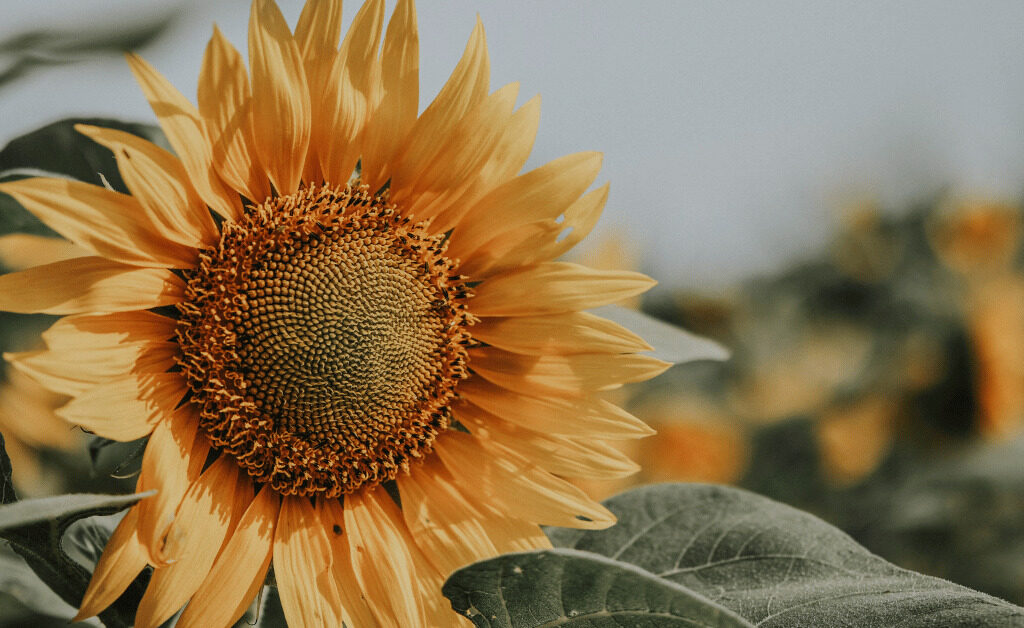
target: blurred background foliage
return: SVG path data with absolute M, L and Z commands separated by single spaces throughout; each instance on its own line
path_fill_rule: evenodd
M 812 512 L 850 533 L 868 548 L 899 565 L 964 584 L 1020 604 L 1024 601 L 1024 471 L 1020 462 L 1024 449 L 1024 259 L 1021 209 L 1017 204 L 936 197 L 904 208 L 864 206 L 847 210 L 826 250 L 775 275 L 755 278 L 713 294 L 662 290 L 643 303 L 652 315 L 717 339 L 734 352 L 729 362 L 681 364 L 649 384 L 629 389 L 627 407 L 658 430 L 658 435 L 626 445 L 644 470 L 628 480 L 588 487 L 608 496 L 633 485 L 666 481 L 701 481 L 733 484 Z

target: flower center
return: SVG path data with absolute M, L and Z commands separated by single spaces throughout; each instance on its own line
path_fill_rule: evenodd
M 363 189 L 306 188 L 293 195 L 273 198 L 247 210 L 238 222 L 224 222 L 220 244 L 201 253 L 198 268 L 187 277 L 186 299 L 181 305 L 177 334 L 182 352 L 181 364 L 192 389 L 191 402 L 200 406 L 200 426 L 216 446 L 233 455 L 258 482 L 268 483 L 283 494 L 336 496 L 392 479 L 412 461 L 427 454 L 435 437 L 449 425 L 449 408 L 458 380 L 465 378 L 470 319 L 464 304 L 469 292 L 445 255 L 443 236 L 428 236 L 424 225 L 415 223 Z

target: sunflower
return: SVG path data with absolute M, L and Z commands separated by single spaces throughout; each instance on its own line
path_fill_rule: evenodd
M 669 365 L 641 353 L 651 348 L 639 336 L 583 310 L 643 293 L 654 282 L 635 272 L 601 271 L 554 260 L 590 232 L 606 200 L 607 185 L 588 192 L 602 161 L 595 152 L 570 155 L 519 175 L 535 137 L 539 111 L 536 97 L 516 110 L 516 84 L 489 93 L 489 62 L 479 21 L 455 70 L 432 103 L 418 116 L 418 34 L 412 1 L 400 0 L 386 27 L 383 1 L 362 5 L 340 47 L 340 1 L 307 2 L 293 34 L 273 1 L 254 0 L 249 26 L 249 67 L 215 27 L 200 71 L 197 108 L 136 55 L 128 60 L 177 156 L 124 132 L 82 125 L 78 130 L 111 150 L 131 195 L 68 180 L 28 179 L 0 186 L 46 224 L 93 254 L 0 277 L 0 306 L 11 311 L 64 314 L 47 333 L 47 351 L 9 356 L 15 365 L 55 391 L 73 396 L 59 415 L 97 434 L 122 441 L 148 437 L 137 488 L 159 490 L 129 511 L 110 539 L 82 603 L 79 618 L 107 607 L 148 564 L 154 568 L 136 617 L 138 627 L 157 626 L 187 604 L 178 626 L 227 626 L 241 616 L 267 578 L 270 566 L 290 625 L 443 626 L 460 622 L 439 592 L 445 576 L 460 565 L 501 553 L 549 546 L 538 525 L 604 529 L 614 516 L 563 478 L 614 477 L 637 469 L 606 441 L 647 435 L 648 427 L 593 393 L 655 376 Z

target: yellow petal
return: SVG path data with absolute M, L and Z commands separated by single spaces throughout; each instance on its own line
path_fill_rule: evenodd
M 334 58 L 323 89 L 320 110 L 322 119 L 315 122 L 314 141 L 325 180 L 338 184 L 348 180 L 361 153 L 359 143 L 375 97 L 374 89 L 379 83 L 379 63 L 377 52 L 380 45 L 380 31 L 384 14 L 384 3 L 379 0 L 371 0 L 363 5 L 355 17 L 338 53 Z
M 492 238 L 472 252 L 460 267 L 460 272 L 476 279 L 483 279 L 508 270 L 554 259 L 569 250 L 590 233 L 599 218 L 607 199 L 609 186 L 607 183 L 599 188 L 587 193 L 576 201 L 559 217 L 541 220 L 508 229 L 497 227 Z
M 0 264 L 10 270 L 17 270 L 48 263 L 89 255 L 89 251 L 66 240 L 59 238 L 20 233 L 12 233 L 0 237 Z
M 556 475 L 589 479 L 612 479 L 626 477 L 640 471 L 640 466 L 614 447 L 583 435 L 576 438 L 554 435 L 527 429 L 505 421 L 469 403 L 462 402 L 456 405 L 453 410 L 454 417 L 472 432 L 485 449 L 490 449 L 495 442 L 499 442 L 525 459 Z
M 528 265 L 534 261 L 547 260 L 539 255 L 546 243 L 554 241 L 564 230 L 563 224 L 555 220 L 542 220 L 519 226 L 496 236 L 475 251 L 466 259 L 462 261 L 459 267 L 460 274 L 472 277 L 474 281 L 484 280 L 500 272 Z
M 532 149 L 540 119 L 540 96 L 534 96 L 515 112 L 504 125 L 501 138 L 487 159 L 480 167 L 475 177 L 462 195 L 451 201 L 447 209 L 438 214 L 431 225 L 439 232 L 444 232 L 456 226 L 463 217 L 476 203 L 481 197 L 520 172 L 527 160 Z
M 449 251 L 451 256 L 468 259 L 474 251 L 493 237 L 496 233 L 539 220 L 556 218 L 569 208 L 586 190 L 595 179 L 601 166 L 602 158 L 600 153 L 585 152 L 565 156 L 514 178 L 496 188 L 476 203 L 466 214 L 453 233 Z
M 137 507 L 133 507 L 123 518 L 108 541 L 93 573 L 77 614 L 71 621 L 76 622 L 95 615 L 102 611 L 115 601 L 128 587 L 146 565 L 146 554 L 136 535 Z
M 338 46 L 342 25 L 342 2 L 338 0 L 322 0 L 305 3 L 296 26 L 294 37 L 305 65 L 309 77 L 319 76 L 320 72 L 314 71 L 324 59 L 331 59 Z
M 563 435 L 574 435 L 608 439 L 640 438 L 656 433 L 644 422 L 606 400 L 594 398 L 535 397 L 510 391 L 478 377 L 473 377 L 459 384 L 459 394 L 484 409 L 504 419 L 533 430 Z
M 366 600 L 382 625 L 425 626 L 423 601 L 419 593 L 413 556 L 399 526 L 404 526 L 396 507 L 383 488 L 369 489 L 346 496 L 344 506 L 345 531 L 350 536 L 351 558 L 355 575 L 362 589 L 367 592 Z
M 331 574 L 332 558 L 330 541 L 307 497 L 285 496 L 282 501 L 273 543 L 273 564 L 282 606 L 289 625 L 302 626 L 340 626 L 341 605 L 336 587 Z
M 251 482 L 233 459 L 227 456 L 222 456 L 201 474 L 184 495 L 166 539 L 165 552 L 176 560 L 172 564 L 155 570 L 136 614 L 136 628 L 154 628 L 168 619 L 187 602 L 206 578 L 216 557 L 252 499 Z
M 111 260 L 139 266 L 181 268 L 192 268 L 198 259 L 195 247 L 169 241 L 136 199 L 130 196 L 83 182 L 60 179 L 30 178 L 1 184 L 0 191 L 10 195 L 45 224 L 61 235 L 92 252 Z
M 280 11 L 272 0 L 253 0 L 249 28 L 249 58 L 251 67 L 253 100 L 252 113 L 252 127 L 256 155 L 279 195 L 292 194 L 298 189 L 309 144 L 310 132 L 310 115 L 309 88 L 298 47 Z
M 274 532 L 280 508 L 280 496 L 268 487 L 264 487 L 244 513 L 206 578 L 192 598 L 176 625 L 180 628 L 194 626 L 204 628 L 227 628 L 233 625 L 243 614 L 262 586 L 271 562 Z
M 198 82 L 198 107 L 210 139 L 213 165 L 223 181 L 253 202 L 260 203 L 270 195 L 269 181 L 256 162 L 251 119 L 252 95 L 244 61 L 241 55 L 215 25 L 214 30 L 205 52 Z
M 503 273 L 490 278 L 474 288 L 475 295 L 470 302 L 470 309 L 476 316 L 532 316 L 584 310 L 629 298 L 650 289 L 656 282 L 643 274 L 630 271 L 605 271 L 565 262 L 548 262 Z
M 498 555 L 498 550 L 491 541 L 485 526 L 486 518 L 478 512 L 462 494 L 453 480 L 436 456 L 428 456 L 427 460 L 414 468 L 411 473 L 399 476 L 397 481 L 402 503 L 402 514 L 408 528 L 419 546 L 430 561 L 440 572 L 447 574 L 464 565 Z
M 419 46 L 415 6 L 413 0 L 399 0 L 386 31 L 382 55 L 379 104 L 368 120 L 362 153 L 364 181 L 374 190 L 379 189 L 388 179 L 395 152 L 415 124 L 419 103 Z
M 55 322 L 47 331 L 43 332 L 42 337 L 48 348 L 55 350 L 87 349 L 106 346 L 121 342 L 128 343 L 146 341 L 163 341 L 173 339 L 177 322 L 174 319 L 144 310 L 131 312 L 120 312 L 109 314 L 83 314 L 64 317 Z
M 564 213 L 563 219 L 560 224 L 564 227 L 564 238 L 556 239 L 538 250 L 535 257 L 521 260 L 522 264 L 553 259 L 565 253 L 585 238 L 590 233 L 600 217 L 607 201 L 609 190 L 609 183 L 589 192 L 572 204 Z
M 141 503 L 139 507 L 139 537 L 149 554 L 149 563 L 162 567 L 166 564 L 162 540 L 187 489 L 198 477 L 209 450 L 209 444 L 205 438 L 196 438 L 199 417 L 196 405 L 186 403 L 174 411 L 168 420 L 158 422 L 149 438 L 143 457 L 137 488 L 139 492 L 157 489 L 157 494 Z
M 335 57 L 336 58 L 342 23 L 342 0 L 323 0 L 318 2 L 307 2 L 304 6 L 295 29 L 295 39 L 304 64 L 309 91 L 311 128 L 310 143 L 302 179 L 308 182 L 320 182 L 323 178 L 320 167 L 316 141 L 316 129 L 323 116 L 324 87 L 328 84 Z
M 180 161 L 171 153 L 135 135 L 115 129 L 77 124 L 74 129 L 113 151 L 118 165 L 118 169 L 133 197 L 137 199 L 149 220 L 164 238 L 195 249 L 218 242 L 219 233 L 206 205 L 195 191 Z
M 96 257 L 84 257 L 54 263 L 0 276 L 0 309 L 20 313 L 74 314 L 88 312 L 113 312 L 151 308 L 180 302 L 183 298 L 184 283 L 175 274 L 163 269 L 141 269 Z
M 392 184 L 392 199 L 406 211 L 419 219 L 431 217 L 450 206 L 452 201 L 462 196 L 478 177 L 480 171 L 500 142 L 506 125 L 512 115 L 519 86 L 514 83 L 500 89 L 483 100 L 447 131 L 444 136 L 436 139 L 433 153 L 424 157 L 425 162 L 415 165 L 415 171 L 409 173 L 397 172 L 394 178 L 402 184 Z
M 536 355 L 548 354 L 595 353 L 631 353 L 653 350 L 642 338 L 616 323 L 585 312 L 568 312 L 570 313 L 541 316 L 501 318 L 493 317 L 483 319 L 471 328 L 473 337 L 488 344 L 511 352 Z
M 603 529 L 615 523 L 615 515 L 585 495 L 581 490 L 545 471 L 499 443 L 495 443 L 487 450 L 483 449 L 475 437 L 450 430 L 436 440 L 434 446 L 443 463 L 460 485 L 473 488 L 471 494 L 512 516 L 544 525 L 589 529 Z
M 172 147 L 181 160 L 194 188 L 211 209 L 226 218 L 235 219 L 240 216 L 241 205 L 240 198 L 226 188 L 214 169 L 212 149 L 198 110 L 158 72 L 139 56 L 129 52 L 127 59 L 131 68 Z
M 349 535 L 345 533 L 344 513 L 340 502 L 335 498 L 320 501 L 321 506 L 318 510 L 320 521 L 330 541 L 331 549 L 331 576 L 336 583 L 341 607 L 341 616 L 347 626 L 372 626 L 378 623 L 366 601 L 366 596 L 374 594 L 362 590 L 355 576 L 352 565 Z
M 625 383 L 632 383 L 650 379 L 667 370 L 672 364 L 649 356 L 634 354 L 588 354 L 532 356 L 507 352 L 493 347 L 470 348 L 470 368 L 482 377 L 505 388 L 526 394 L 546 394 L 580 396 L 593 392 L 614 389 Z
M 52 391 L 67 395 L 81 395 L 101 382 L 122 377 L 130 373 L 163 373 L 175 365 L 179 351 L 177 343 L 143 341 L 68 350 L 46 350 L 4 354 L 5 358 L 15 367 Z
M 418 176 L 418 168 L 422 167 L 436 150 L 437 144 L 448 136 L 449 131 L 472 109 L 486 97 L 489 89 L 489 62 L 483 25 L 478 18 L 463 55 L 443 88 L 415 123 L 410 132 L 409 139 L 400 150 L 400 160 L 393 174 L 392 189 L 401 189 L 408 184 L 407 180 Z
M 131 441 L 148 435 L 159 420 L 169 417 L 187 391 L 187 385 L 180 373 L 162 373 L 154 374 L 142 373 L 128 376 L 98 385 L 55 411 L 57 415 L 103 437 L 121 441 Z

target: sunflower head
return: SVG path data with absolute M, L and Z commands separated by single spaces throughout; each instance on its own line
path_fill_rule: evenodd
M 255 480 L 288 495 L 324 495 L 332 497 L 389 480 L 431 451 L 431 443 L 450 423 L 457 382 L 467 377 L 470 314 L 465 309 L 469 291 L 445 254 L 445 238 L 396 211 L 382 196 L 372 197 L 366 189 L 309 186 L 292 195 L 275 197 L 248 209 L 239 221 L 225 225 L 218 245 L 200 253 L 198 268 L 189 273 L 176 333 L 181 350 L 181 365 L 200 410 L 200 425 L 216 446 L 233 455 Z
M 643 354 L 651 348 L 638 336 L 585 310 L 637 296 L 654 283 L 640 273 L 589 268 L 555 260 L 588 234 L 607 199 L 607 185 L 590 190 L 602 163 L 598 153 L 572 154 L 523 173 L 538 125 L 538 99 L 516 108 L 516 84 L 490 92 L 487 47 L 479 21 L 453 74 L 424 112 L 418 112 L 418 40 L 413 2 L 400 0 L 388 22 L 381 0 L 366 1 L 342 40 L 339 0 L 309 1 L 293 30 L 271 0 L 254 0 L 249 27 L 249 71 L 240 53 L 215 29 L 201 67 L 196 106 L 136 55 L 128 59 L 175 153 L 118 130 L 79 126 L 79 130 L 111 150 L 131 195 L 72 180 L 29 179 L 0 186 L 51 228 L 87 250 L 88 255 L 0 277 L 0 308 L 67 315 L 48 331 L 46 352 L 11 356 L 16 366 L 72 400 L 59 411 L 66 420 L 113 440 L 148 439 L 138 486 L 159 492 L 131 509 L 108 544 L 81 607 L 82 618 L 110 605 L 147 564 L 155 569 L 135 619 L 138 626 L 157 626 L 187 603 L 178 625 L 228 626 L 243 614 L 272 565 L 288 622 L 300 625 L 448 626 L 460 622 L 439 593 L 444 577 L 458 566 L 499 553 L 549 546 L 539 524 L 591 528 L 611 526 L 615 517 L 565 478 L 614 479 L 638 468 L 607 441 L 647 436 L 650 428 L 599 396 L 601 392 L 660 374 L 669 364 Z

